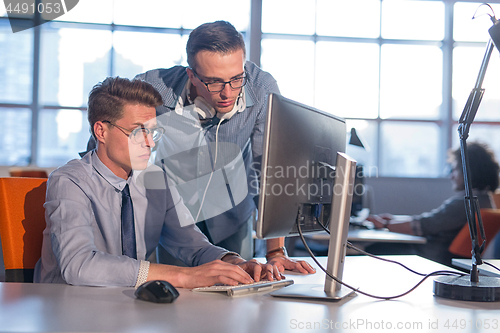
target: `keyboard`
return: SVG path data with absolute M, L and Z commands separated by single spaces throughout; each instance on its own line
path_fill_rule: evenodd
M 216 285 L 208 287 L 201 287 L 192 289 L 192 291 L 197 292 L 220 292 L 225 293 L 229 296 L 234 296 L 271 290 L 281 288 L 290 285 L 294 283 L 294 281 L 289 279 L 283 280 L 276 280 L 272 281 L 264 280 L 248 284 L 242 284 L 234 286 L 224 285 Z

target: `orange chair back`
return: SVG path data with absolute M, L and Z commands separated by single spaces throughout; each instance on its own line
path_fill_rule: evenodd
M 33 273 L 35 265 L 41 256 L 42 238 L 42 233 L 46 226 L 43 205 L 45 201 L 46 185 L 47 179 L 37 178 L 23 178 L 9 177 L 7 178 L 0 178 L 0 233 L 5 269 L 5 280 L 8 282 L 33 282 Z
M 486 239 L 486 243 L 485 248 L 493 240 L 495 236 L 500 230 L 500 209 L 481 209 L 480 211 L 483 224 L 485 232 Z M 455 255 L 462 257 L 470 258 L 471 254 L 472 246 L 468 224 L 466 224 L 457 235 L 451 244 L 448 251 Z M 478 236 L 480 240 L 480 244 L 482 243 L 482 239 L 480 234 L 478 230 Z
M 48 174 L 46 170 L 40 169 L 36 169 L 16 168 L 11 168 L 9 171 L 10 176 L 13 177 L 22 177 L 43 178 L 48 178 Z

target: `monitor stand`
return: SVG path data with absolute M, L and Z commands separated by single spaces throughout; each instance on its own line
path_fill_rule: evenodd
M 346 251 L 348 233 L 353 191 L 356 169 L 356 161 L 352 159 L 346 154 L 338 152 L 337 156 L 336 175 L 335 184 L 333 188 L 331 211 L 329 222 L 330 237 L 328 255 L 327 271 L 342 281 L 343 270 Z M 325 285 L 319 285 L 294 284 L 272 292 L 270 295 L 277 297 L 296 298 L 312 300 L 334 301 L 338 301 L 355 292 L 354 291 L 341 285 L 327 275 L 325 281 Z

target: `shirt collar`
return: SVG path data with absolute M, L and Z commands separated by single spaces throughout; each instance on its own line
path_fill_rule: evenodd
M 93 150 L 91 155 L 92 165 L 95 171 L 102 177 L 112 186 L 119 191 L 122 191 L 128 182 L 129 183 L 132 178 L 132 175 L 126 180 L 115 175 L 99 158 L 96 150 Z M 133 175 L 133 170 L 132 173 Z

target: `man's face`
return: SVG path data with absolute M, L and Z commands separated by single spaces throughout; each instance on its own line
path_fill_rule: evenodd
M 200 51 L 196 56 L 196 73 L 200 79 L 199 79 L 188 69 L 188 74 L 192 83 L 196 88 L 196 92 L 198 96 L 202 96 L 218 113 L 227 113 L 232 111 L 234 105 L 242 88 L 232 89 L 228 83 L 221 92 L 209 92 L 206 86 L 203 82 L 207 83 L 214 82 L 226 82 L 236 78 L 241 77 L 244 73 L 244 68 L 245 58 L 243 50 L 241 49 L 229 54 L 223 54 L 215 52 L 205 51 Z
M 151 154 L 151 149 L 155 146 L 151 134 L 142 135 L 143 131 L 140 131 L 139 140 L 134 140 L 130 133 L 137 128 L 151 129 L 156 127 L 156 113 L 155 108 L 139 104 L 125 104 L 123 111 L 123 117 L 113 124 L 103 122 L 104 134 L 103 147 L 102 151 L 98 147 L 98 153 L 101 160 L 115 175 L 125 179 L 129 176 L 131 170 L 142 170 L 146 168 Z

